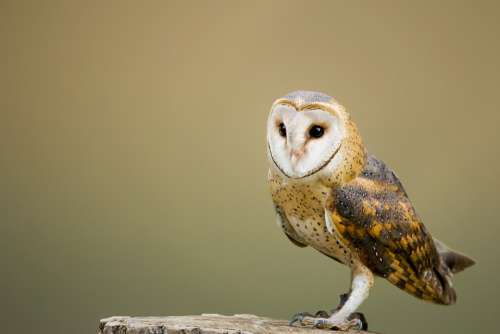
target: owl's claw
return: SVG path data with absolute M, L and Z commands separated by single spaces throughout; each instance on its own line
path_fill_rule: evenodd
M 316 318 L 327 318 L 331 315 L 326 311 L 322 310 L 320 310 L 316 312 L 314 316 Z
M 301 312 L 296 314 L 292 317 L 292 318 L 289 323 L 290 326 L 292 326 L 296 323 L 299 323 L 300 326 L 314 326 L 314 325 L 316 318 L 312 315 L 309 313 L 305 312 Z
M 305 324 L 313 325 L 313 321 L 309 319 L 323 318 L 327 318 L 331 315 L 326 311 L 322 310 L 318 310 L 314 315 L 308 312 L 300 312 L 294 315 L 291 320 L 290 319 L 289 325 L 293 325 L 293 324 L 298 322 L 302 325 L 307 325 Z
M 317 312 L 313 315 L 307 312 L 302 312 L 295 314 L 289 322 L 290 326 L 294 325 L 295 323 L 299 323 L 300 326 L 306 326 L 323 329 L 328 329 L 344 331 L 351 330 L 368 330 L 368 324 L 363 313 L 357 312 L 351 314 L 346 320 L 342 321 L 331 319 L 331 315 L 327 312 L 322 310 Z M 340 302 L 336 309 L 332 310 L 332 315 L 344 305 L 349 295 L 343 293 L 340 297 Z
M 362 330 L 364 326 L 363 322 L 358 318 L 343 320 L 345 321 L 333 321 L 329 319 L 321 318 L 316 318 L 315 322 L 313 327 L 321 329 L 329 329 L 341 331 L 356 330 Z
M 306 325 L 303 323 L 303 319 L 308 318 L 313 318 L 315 317 L 311 314 L 307 312 L 300 312 L 296 314 L 295 314 L 289 322 L 289 325 L 292 326 L 296 323 L 298 322 L 301 325 Z
M 367 324 L 357 317 L 343 321 L 333 321 L 328 318 L 324 318 L 322 317 L 316 318 L 307 313 L 299 313 L 294 316 L 290 322 L 291 326 L 298 322 L 300 326 L 317 328 L 320 329 L 328 329 L 344 331 L 351 330 L 356 330 L 367 329 Z
M 352 313 L 348 318 L 350 320 L 358 320 L 360 324 L 360 330 L 368 330 L 368 323 L 363 313 L 359 312 L 354 312 L 356 313 Z

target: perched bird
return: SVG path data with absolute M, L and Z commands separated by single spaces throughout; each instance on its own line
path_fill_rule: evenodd
M 328 95 L 309 91 L 295 91 L 273 102 L 267 123 L 267 151 L 270 167 L 268 176 L 278 224 L 289 239 L 299 247 L 310 246 L 327 256 L 351 268 L 351 288 L 348 294 L 342 296 L 341 305 L 330 315 L 323 311 L 314 315 L 298 313 L 290 323 L 345 330 L 364 327 L 363 320 L 354 312 L 367 297 L 374 282 L 374 276 L 382 277 L 415 297 L 436 303 L 448 305 L 456 302 L 456 296 L 451 279 L 454 274 L 474 264 L 472 259 L 449 248 L 430 234 L 415 211 L 401 183 L 392 170 L 380 160 L 367 153 L 357 128 L 345 108 Z

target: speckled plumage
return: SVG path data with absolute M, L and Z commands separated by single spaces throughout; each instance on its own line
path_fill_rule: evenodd
M 288 94 L 275 102 L 271 111 L 268 127 L 268 155 L 271 167 L 268 176 L 273 201 L 278 215 L 278 222 L 289 239 L 300 247 L 310 246 L 322 253 L 350 267 L 354 273 L 361 272 L 366 281 L 360 301 L 365 298 L 373 282 L 372 275 L 380 276 L 407 292 L 419 298 L 442 304 L 455 303 L 456 295 L 451 283 L 452 272 L 457 272 L 473 264 L 472 260 L 461 254 L 450 250 L 440 242 L 432 238 L 414 209 L 401 183 L 393 172 L 381 161 L 366 152 L 356 126 L 344 108 L 333 99 L 322 93 L 299 91 Z M 326 140 L 337 145 L 335 149 L 313 148 L 308 149 L 308 145 L 320 145 L 322 139 L 307 138 L 307 134 L 296 134 L 300 131 L 294 127 L 310 128 L 306 115 L 298 116 L 301 112 L 312 111 L 310 118 L 321 118 L 322 113 L 329 114 L 321 121 L 327 132 L 338 131 L 339 135 L 328 133 L 331 138 Z M 285 127 L 289 133 L 281 139 L 272 133 L 274 124 Z M 298 167 L 297 159 L 288 161 L 287 154 L 294 155 L 297 150 L 306 161 L 302 164 L 310 168 Z M 325 151 L 332 155 L 323 157 L 316 153 L 321 162 L 315 163 L 316 156 L 308 157 L 308 150 Z M 360 302 L 353 302 L 351 309 L 355 309 Z M 334 314 L 330 319 L 335 323 L 339 323 Z M 332 119 L 340 124 L 326 124 Z

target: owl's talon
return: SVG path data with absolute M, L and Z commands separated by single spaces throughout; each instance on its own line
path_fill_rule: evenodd
M 322 310 L 320 310 L 316 312 L 314 316 L 316 318 L 327 318 L 331 315 L 326 311 Z
M 312 318 L 313 318 L 313 315 L 307 312 L 300 312 L 296 314 L 295 314 L 289 322 L 289 325 L 292 326 L 296 323 L 298 322 L 299 324 L 303 325 L 303 319 L 307 317 Z
M 356 313 L 352 313 L 348 318 L 348 320 L 358 320 L 359 322 L 359 329 L 362 330 L 367 330 L 368 328 L 368 323 L 363 313 L 359 312 L 354 312 Z
M 330 314 L 326 311 L 322 310 L 318 310 L 314 315 L 308 312 L 300 312 L 294 315 L 290 321 L 288 325 L 292 325 L 298 322 L 301 325 L 310 325 L 315 326 L 315 322 L 314 319 L 329 318 Z
M 318 311 L 315 316 L 314 316 L 307 312 L 301 312 L 294 315 L 290 321 L 288 325 L 292 326 L 297 323 L 299 326 L 310 327 L 321 329 L 329 329 L 342 331 L 355 330 L 368 330 L 368 324 L 364 315 L 364 314 L 357 312 L 352 314 L 346 319 L 342 321 L 331 320 L 327 312 L 323 311 Z
M 320 329 L 328 329 L 332 328 L 328 325 L 328 319 L 326 318 L 319 318 L 317 319 L 316 319 L 313 327 Z
M 315 319 L 314 327 L 321 329 L 328 329 L 340 331 L 359 330 L 363 329 L 363 324 L 360 319 L 356 318 L 352 319 L 348 319 L 342 322 L 332 321 L 329 319 L 321 318 Z

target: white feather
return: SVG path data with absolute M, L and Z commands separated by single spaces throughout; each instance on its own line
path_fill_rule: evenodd
M 334 228 L 333 223 L 331 219 L 331 216 L 328 210 L 326 208 L 324 212 L 326 226 L 329 233 L 333 235 L 334 233 Z
M 284 229 L 284 224 L 282 219 L 280 215 L 281 214 L 276 214 L 276 224 L 280 227 Z

